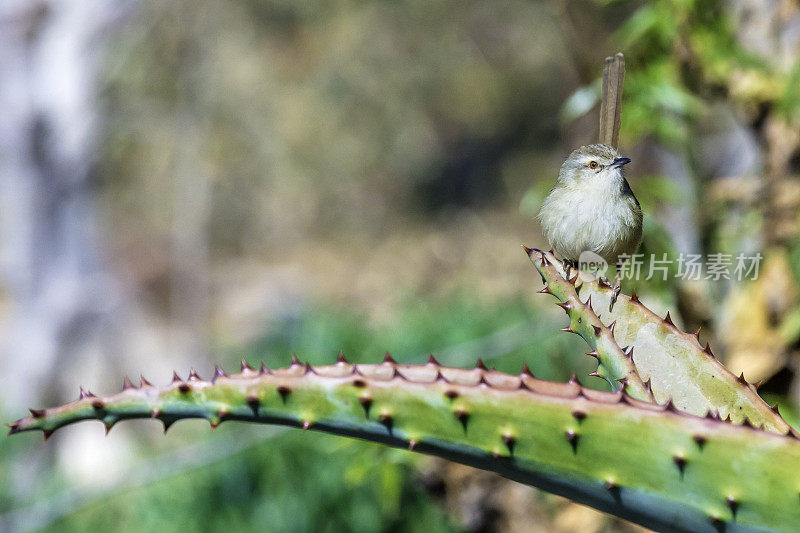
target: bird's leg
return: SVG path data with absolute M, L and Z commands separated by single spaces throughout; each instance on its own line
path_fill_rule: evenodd
M 610 301 L 609 308 L 609 312 L 613 312 L 613 307 L 616 302 L 619 295 L 621 291 L 621 284 L 620 265 L 617 265 L 615 280 L 615 284 L 611 287 L 613 292 Z
M 565 273 L 565 279 L 569 281 L 570 279 L 571 270 L 574 268 L 577 268 L 577 263 L 566 258 L 562 259 L 562 266 Z

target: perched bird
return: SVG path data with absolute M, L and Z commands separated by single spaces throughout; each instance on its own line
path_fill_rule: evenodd
M 617 293 L 619 292 L 620 256 L 626 254 L 632 255 L 641 243 L 643 217 L 640 205 L 624 176 L 623 168 L 631 159 L 621 156 L 615 148 L 604 144 L 593 144 L 578 148 L 572 152 L 561 167 L 557 183 L 545 200 L 538 216 L 545 236 L 553 250 L 563 258 L 566 269 L 577 266 L 583 252 L 592 252 L 600 256 L 606 263 L 617 267 Z

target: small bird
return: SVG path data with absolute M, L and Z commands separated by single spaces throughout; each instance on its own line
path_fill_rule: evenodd
M 620 256 L 632 255 L 641 243 L 643 216 L 640 205 L 624 176 L 623 167 L 631 160 L 621 156 L 615 148 L 604 144 L 591 144 L 574 150 L 561 167 L 556 185 L 546 198 L 538 215 L 545 236 L 554 251 L 562 257 L 569 276 L 569 267 L 579 267 L 578 262 L 583 252 L 592 252 L 603 258 L 607 264 L 617 266 L 617 280 L 615 295 L 619 293 L 620 268 Z

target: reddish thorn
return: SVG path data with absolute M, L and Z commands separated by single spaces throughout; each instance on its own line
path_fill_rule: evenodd
M 337 355 L 337 363 L 348 363 L 342 351 L 340 350 Z
M 215 383 L 218 378 L 226 377 L 227 378 L 228 377 L 226 373 L 224 371 L 219 365 L 215 365 L 214 368 L 214 374 L 212 378 L 212 383 Z
M 727 507 L 728 506 L 731 510 L 732 514 L 735 520 L 739 505 L 735 498 L 731 496 L 729 496 L 726 500 Z
M 595 337 L 599 337 L 602 330 L 602 328 L 597 326 L 592 325 L 594 326 L 592 326 L 594 333 Z
M 524 375 L 531 376 L 529 377 L 534 377 L 534 375 L 528 366 L 527 363 L 523 363 L 523 366 L 521 374 Z
M 579 384 L 579 382 L 575 373 L 573 373 L 567 382 L 569 385 Z
M 591 377 L 601 377 L 599 373 L 596 371 L 594 371 L 588 374 Z
M 587 412 L 580 410 L 576 409 L 574 410 L 573 410 L 571 414 L 576 420 L 580 421 L 584 420 L 587 416 Z
M 545 284 L 544 288 L 538 291 L 537 292 L 537 293 L 544 294 L 552 294 L 552 292 L 548 286 L 546 285 Z
M 780 415 L 778 408 L 778 403 L 775 403 L 775 405 L 771 407 L 771 410 L 777 414 Z
M 432 364 L 438 366 L 440 366 L 439 362 L 436 359 L 433 354 L 430 354 L 428 361 L 428 364 Z
M 277 387 L 277 391 L 281 397 L 284 403 L 286 403 L 287 399 L 291 392 L 291 388 L 282 385 Z
M 630 299 L 632 302 L 639 303 L 639 299 L 636 292 L 635 288 L 634 288 L 631 295 Z
M 191 368 L 190 371 L 188 378 L 189 381 L 201 381 L 201 379 L 194 368 Z
M 140 373 L 140 388 L 152 388 L 152 384 L 147 380 Z
M 577 271 L 574 276 L 570 279 L 568 280 L 570 284 L 575 285 L 576 281 L 577 283 L 578 277 L 579 277 Z
M 172 383 L 181 382 L 183 381 L 179 376 L 176 371 L 173 371 Z
M 572 309 L 572 305 L 568 302 L 556 302 L 556 305 L 563 309 L 567 314 L 568 314 L 571 309 Z
M 259 374 L 265 375 L 270 373 L 269 369 L 266 367 L 263 361 L 261 361 L 260 365 Z
M 588 296 L 590 297 L 588 297 L 585 305 L 589 308 L 590 311 L 593 311 L 592 304 L 591 295 Z
M 79 399 L 77 400 L 81 400 L 90 397 L 85 390 L 81 387 L 80 386 Z
M 478 359 L 476 363 L 475 368 L 487 371 L 488 369 L 482 359 L 483 358 L 478 358 Z
M 260 405 L 260 401 L 257 396 L 253 395 L 248 395 L 246 398 L 246 402 L 253 412 L 254 416 L 258 416 L 258 410 Z
M 670 316 L 669 310 L 665 317 L 664 322 L 671 326 L 675 325 L 674 324 Z
M 124 379 L 122 390 L 124 391 L 130 389 L 134 389 L 136 388 L 128 377 L 126 376 Z
M 302 429 L 304 430 L 308 430 L 311 426 L 311 422 L 309 421 L 304 421 L 302 425 Z
M 613 336 L 614 328 L 615 330 L 616 321 L 615 319 L 608 327 L 609 329 Z
M 579 438 L 578 434 L 572 429 L 565 430 L 565 435 L 566 439 L 573 449 L 573 453 L 577 453 L 578 438 Z
M 293 353 L 291 359 L 290 365 L 293 366 L 300 365 L 301 363 L 299 359 L 295 353 Z
M 391 433 L 393 424 L 393 419 L 391 415 L 392 414 L 385 413 L 381 413 L 383 414 L 379 415 L 379 420 L 381 424 L 385 426 L 390 433 Z
M 596 358 L 599 358 L 599 354 L 598 354 L 597 350 L 592 350 L 594 351 L 588 352 L 585 355 Z
M 45 413 L 45 410 L 40 410 L 29 408 L 29 412 L 30 412 L 33 418 L 40 418 L 44 417 Z
M 359 399 L 359 403 L 361 404 L 365 411 L 365 416 L 369 416 L 369 411 L 372 404 L 372 400 L 370 397 L 366 396 L 361 396 Z
M 462 425 L 465 432 L 467 428 L 467 424 L 469 417 L 469 413 L 462 409 L 457 409 L 454 413 L 455 416 Z
M 387 351 L 383 360 L 383 364 L 384 363 L 396 364 L 396 362 L 391 356 L 389 352 Z
M 574 333 L 574 330 L 570 327 L 572 326 L 568 326 L 564 328 L 559 329 L 563 332 Z
M 699 327 L 695 333 L 693 333 L 693 335 L 698 341 L 699 343 L 699 335 L 702 328 L 702 327 L 703 326 Z
M 711 351 L 709 343 L 707 342 L 705 347 L 704 350 L 706 354 L 712 357 L 714 357 L 712 351 Z
M 241 361 L 241 367 L 240 372 L 242 372 L 254 370 L 244 358 Z
M 531 248 L 526 247 L 528 246 L 523 245 L 522 244 L 523 249 L 528 256 L 530 256 L 533 252 L 534 250 Z
M 43 437 L 45 442 L 48 440 L 55 430 L 43 430 Z
M 673 457 L 673 461 L 678 468 L 682 478 L 683 476 L 687 462 L 686 458 L 680 455 L 676 455 L 674 456 Z
M 502 437 L 503 442 L 505 443 L 508 449 L 509 453 L 509 454 L 513 455 L 513 451 L 515 443 L 515 437 L 509 434 L 504 434 Z
M 743 371 L 737 379 L 740 383 L 745 384 L 747 384 L 747 382 L 744 376 Z

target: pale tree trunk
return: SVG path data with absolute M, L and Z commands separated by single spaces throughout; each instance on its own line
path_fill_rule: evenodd
M 4 367 L 0 399 L 6 408 L 18 411 L 22 406 L 35 405 L 54 395 L 63 402 L 65 391 L 58 390 L 63 372 L 76 372 L 76 361 L 91 366 L 84 371 L 95 375 L 102 365 L 122 356 L 111 341 L 119 330 L 118 313 L 123 298 L 104 262 L 95 202 L 96 194 L 93 171 L 97 154 L 100 116 L 96 99 L 99 66 L 104 43 L 115 22 L 132 6 L 132 2 L 89 0 L 5 0 L 0 3 L 0 217 L 0 287 L 6 300 L 0 364 Z

